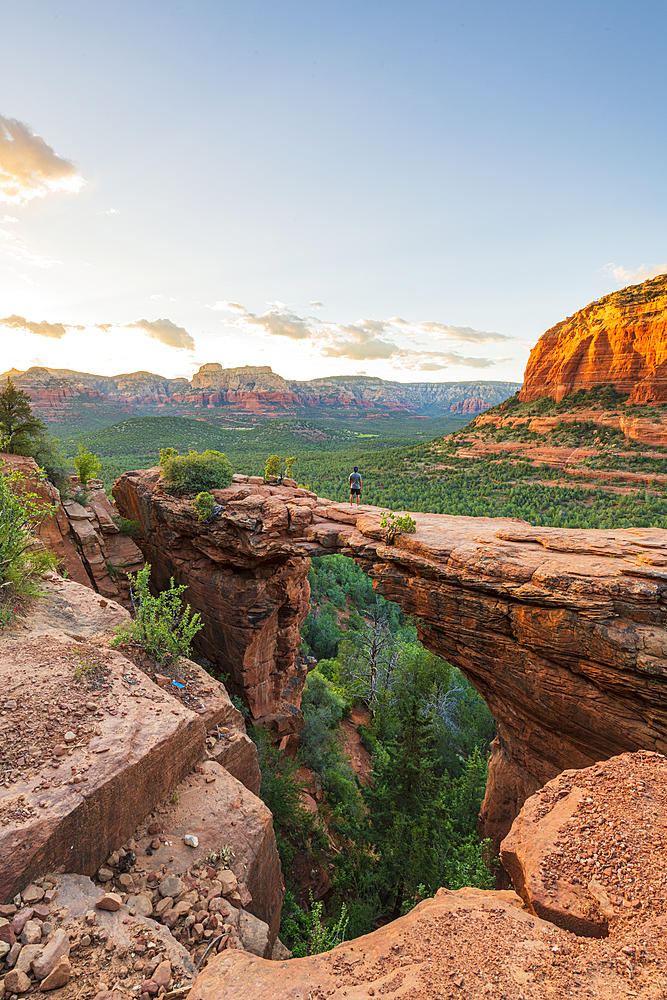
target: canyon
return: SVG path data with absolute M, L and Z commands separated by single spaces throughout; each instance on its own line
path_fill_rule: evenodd
M 619 392 L 630 394 L 628 404 L 651 404 L 667 402 L 667 275 L 663 274 L 637 285 L 629 286 L 606 296 L 578 311 L 545 332 L 531 352 L 519 398 L 524 402 L 547 396 L 560 400 L 579 390 L 611 384 Z
M 492 749 L 487 790 L 480 817 L 480 833 L 498 847 L 527 798 L 564 769 L 588 767 L 600 759 L 635 750 L 667 751 L 666 655 L 667 531 L 657 529 L 579 530 L 537 528 L 516 519 L 471 518 L 415 513 L 416 533 L 399 535 L 394 545 L 387 544 L 381 509 L 332 503 L 296 486 L 236 475 L 230 488 L 213 492 L 220 509 L 214 520 L 201 524 L 190 502 L 165 491 L 158 468 L 123 474 L 113 488 L 118 511 L 141 525 L 137 543 L 153 569 L 156 587 L 165 586 L 171 577 L 189 587 L 186 596 L 205 621 L 198 650 L 229 675 L 229 688 L 246 699 L 253 720 L 269 726 L 279 738 L 298 731 L 303 724 L 299 704 L 307 667 L 298 660 L 299 628 L 308 610 L 308 569 L 312 558 L 336 552 L 352 557 L 370 576 L 377 591 L 414 617 L 424 646 L 461 669 L 484 698 L 499 726 Z
M 0 375 L 0 383 L 10 377 L 16 386 L 30 395 L 35 413 L 47 421 L 73 420 L 102 407 L 113 407 L 115 417 L 167 412 L 181 414 L 222 409 L 231 413 L 287 416 L 322 410 L 326 413 L 347 412 L 351 409 L 382 412 L 398 411 L 408 415 L 423 413 L 475 414 L 495 405 L 518 390 L 520 384 L 509 382 L 398 383 L 367 376 L 335 376 L 300 382 L 283 378 L 267 366 L 224 369 L 220 363 L 203 364 L 190 381 L 184 378 L 169 379 L 146 371 L 113 376 L 102 376 L 65 369 L 31 368 L 24 372 L 13 369 Z

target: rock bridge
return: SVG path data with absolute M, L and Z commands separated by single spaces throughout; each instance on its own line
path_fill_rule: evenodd
M 138 541 L 158 587 L 168 586 L 170 577 L 188 585 L 187 598 L 206 623 L 198 638 L 199 651 L 229 675 L 229 688 L 246 699 L 252 716 L 282 733 L 297 731 L 301 722 L 299 707 L 306 669 L 298 663 L 299 629 L 309 609 L 308 571 L 311 557 L 336 553 L 352 557 L 372 579 L 376 590 L 416 619 L 423 645 L 459 668 L 482 694 L 498 724 L 479 829 L 498 846 L 525 799 L 562 770 L 582 767 L 623 752 L 646 749 L 667 753 L 667 531 L 656 529 L 590 530 L 535 528 L 524 521 L 415 513 L 417 531 L 387 546 L 379 509 L 333 503 L 295 485 L 272 485 L 257 477 L 235 476 L 231 488 L 213 492 L 222 510 L 211 523 L 200 524 L 190 502 L 163 492 L 158 469 L 124 473 L 112 490 L 121 515 L 140 522 L 142 535 Z

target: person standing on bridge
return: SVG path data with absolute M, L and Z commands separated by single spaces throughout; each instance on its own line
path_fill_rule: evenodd
M 359 506 L 362 489 L 362 478 L 356 465 L 349 477 L 350 497 L 350 504 L 354 506 L 354 498 L 356 497 L 357 506 Z

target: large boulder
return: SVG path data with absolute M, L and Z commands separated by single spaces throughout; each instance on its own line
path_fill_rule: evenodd
M 658 902 L 667 891 L 667 759 L 659 754 L 643 751 L 622 755 L 583 770 L 563 772 L 527 800 L 501 847 L 501 860 L 529 911 L 581 936 L 602 937 L 620 932 L 630 921 L 635 927 L 653 920 Z

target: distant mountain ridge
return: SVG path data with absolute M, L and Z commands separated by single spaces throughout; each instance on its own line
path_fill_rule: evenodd
M 224 369 L 220 363 L 209 363 L 202 366 L 189 382 L 186 378 L 171 379 L 145 371 L 109 376 L 104 376 L 64 369 L 34 367 L 22 372 L 13 369 L 0 377 L 4 381 L 9 375 L 17 386 L 31 395 L 34 411 L 46 419 L 56 421 L 66 416 L 77 402 L 89 407 L 104 402 L 116 404 L 129 413 L 136 409 L 182 413 L 202 409 L 223 409 L 229 412 L 260 415 L 295 414 L 304 408 L 330 410 L 400 411 L 408 415 L 418 415 L 422 412 L 473 415 L 484 411 L 508 398 L 521 388 L 521 383 L 497 381 L 399 383 L 368 376 L 332 376 L 306 381 L 286 380 L 267 366 L 248 366 Z

